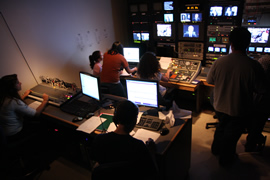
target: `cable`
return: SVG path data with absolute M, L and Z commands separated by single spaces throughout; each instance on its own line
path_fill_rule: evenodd
M 10 28 L 9 29 L 9 25 L 8 25 L 6 20 L 5 19 L 3 14 L 2 13 L 1 11 L 0 13 L 1 15 L 4 21 L 4 22 L 6 25 L 11 35 L 19 50 L 24 60 L 28 67 L 36 82 L 38 85 L 38 82 L 35 76 L 28 63 L 21 49 L 14 36 Z

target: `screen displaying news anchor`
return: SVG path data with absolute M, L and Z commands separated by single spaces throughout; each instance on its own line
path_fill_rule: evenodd
M 199 37 L 199 25 L 183 25 L 183 37 L 189 37 L 193 38 L 195 37 Z

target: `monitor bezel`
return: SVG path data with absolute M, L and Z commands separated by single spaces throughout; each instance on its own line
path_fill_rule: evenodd
M 135 78 L 126 78 L 126 86 L 127 86 L 128 82 L 127 81 L 132 80 L 130 81 L 145 82 L 152 82 L 156 83 L 157 90 L 156 88 L 157 94 L 157 107 L 145 105 L 142 105 L 135 102 L 134 103 L 138 105 L 139 106 L 143 106 L 147 107 L 156 108 L 158 109 L 160 106 L 160 100 L 159 93 L 160 95 L 159 88 L 159 81 L 157 80 L 150 80 Z M 126 87 L 126 88 L 127 99 L 131 101 L 134 102 L 133 101 L 129 99 L 128 96 L 128 87 Z

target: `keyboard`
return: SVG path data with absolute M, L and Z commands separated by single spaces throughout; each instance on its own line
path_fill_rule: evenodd
M 100 108 L 96 102 L 87 102 L 75 99 L 75 100 L 68 102 L 64 104 L 60 107 L 61 110 L 70 114 L 71 114 L 75 115 L 79 117 L 83 117 L 84 118 L 87 114 L 92 113 L 93 113 Z
M 160 127 L 162 123 L 162 120 L 159 119 L 158 116 L 144 115 L 142 115 L 138 124 L 136 124 L 136 127 L 152 130 L 153 130 L 157 131 Z

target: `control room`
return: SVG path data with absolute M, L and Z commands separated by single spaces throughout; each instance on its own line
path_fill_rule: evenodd
M 270 179 L 270 35 L 270 2 L 266 0 L 188 0 L 184 1 L 170 0 L 73 0 L 21 1 L 0 1 L 0 142 L 0 177 L 7 179 L 33 179 L 37 180 L 54 179 L 144 179 L 183 179 L 187 180 L 222 179 Z

